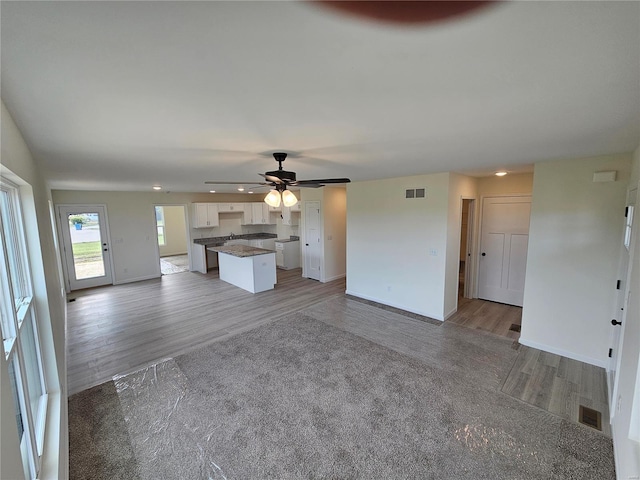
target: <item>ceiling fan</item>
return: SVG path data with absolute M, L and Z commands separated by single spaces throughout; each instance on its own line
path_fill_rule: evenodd
M 278 170 L 265 172 L 265 174 L 260 174 L 267 182 L 240 182 L 218 181 L 206 181 L 205 184 L 222 185 L 222 184 L 239 185 L 256 185 L 261 187 L 268 186 L 274 188 L 267 195 L 264 200 L 268 205 L 275 207 L 280 206 L 281 200 L 284 205 L 288 207 L 295 205 L 298 200 L 292 192 L 287 189 L 287 187 L 320 188 L 328 184 L 334 184 L 349 183 L 351 179 L 345 178 L 319 179 L 311 180 L 297 180 L 295 172 L 283 170 L 282 163 L 287 158 L 287 153 L 281 152 L 276 152 L 272 154 L 279 165 Z

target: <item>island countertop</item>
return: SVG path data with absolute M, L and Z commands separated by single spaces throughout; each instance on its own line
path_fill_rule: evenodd
M 221 246 L 215 246 L 207 248 L 207 250 L 214 251 L 219 253 L 223 253 L 237 257 L 249 257 L 273 253 L 275 254 L 275 251 L 261 248 L 253 247 L 245 245 L 229 245 L 225 246 L 223 245 Z

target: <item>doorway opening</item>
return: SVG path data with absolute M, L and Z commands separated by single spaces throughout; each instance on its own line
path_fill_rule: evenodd
M 158 253 L 161 275 L 167 275 L 186 272 L 189 272 L 188 237 L 187 230 L 186 211 L 184 205 L 155 205 L 154 210 L 156 224 Z
M 472 269 L 471 255 L 473 243 L 474 219 L 475 203 L 475 199 L 462 199 L 462 203 L 460 241 L 459 266 L 458 299 L 463 298 L 472 298 L 472 288 L 471 290 L 472 277 L 471 273 Z

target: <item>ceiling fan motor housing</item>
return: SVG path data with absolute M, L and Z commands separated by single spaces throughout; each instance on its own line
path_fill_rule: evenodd
M 288 171 L 282 170 L 275 170 L 277 171 L 272 171 L 266 172 L 265 176 L 273 176 L 287 182 L 292 182 L 296 181 L 296 174 L 297 173 Z

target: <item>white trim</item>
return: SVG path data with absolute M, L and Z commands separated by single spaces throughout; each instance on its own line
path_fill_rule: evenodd
M 445 321 L 447 320 L 453 315 L 457 312 L 457 306 L 454 308 L 448 313 L 444 315 L 444 319 Z
M 341 278 L 345 278 L 346 277 L 346 273 L 341 274 L 337 275 L 329 278 L 325 278 L 321 283 L 325 283 L 333 281 Z
M 118 285 L 130 283 L 147 280 L 159 278 L 161 278 L 162 274 L 152 274 L 154 275 L 150 275 L 123 280 L 119 280 L 115 282 L 114 281 L 114 285 Z
M 349 290 L 345 290 L 345 294 L 353 296 L 385 305 L 412 313 L 428 317 L 435 320 L 444 321 L 443 317 L 440 315 L 436 315 L 426 312 L 412 309 L 405 306 L 393 303 L 372 297 Z
M 520 344 L 558 355 L 585 363 L 604 368 L 606 368 L 608 362 L 603 360 L 576 354 L 572 352 L 553 347 L 526 339 L 521 336 L 519 340 Z

